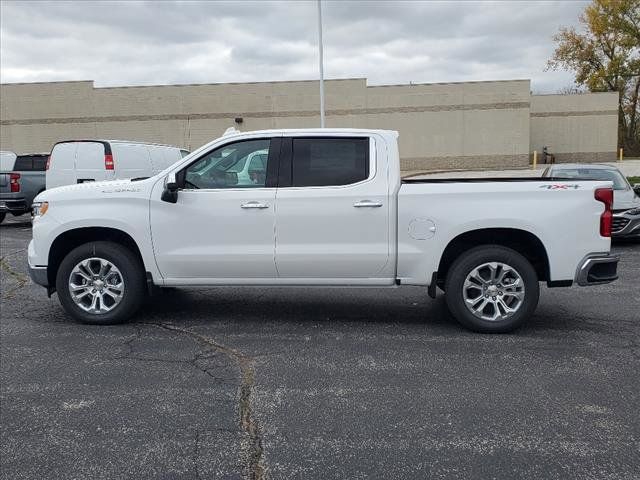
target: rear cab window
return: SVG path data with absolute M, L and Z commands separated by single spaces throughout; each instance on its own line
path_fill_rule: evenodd
M 19 171 L 45 171 L 47 155 L 37 154 L 31 155 L 19 155 L 16 160 L 14 170 Z
M 370 139 L 366 137 L 317 137 L 313 138 L 295 137 L 292 140 L 292 167 L 291 184 L 295 187 L 320 186 L 343 186 L 358 183 L 369 178 L 370 172 Z

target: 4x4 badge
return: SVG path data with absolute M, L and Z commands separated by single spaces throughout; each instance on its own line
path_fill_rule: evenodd
M 581 188 L 579 184 L 553 184 L 549 185 L 542 185 L 538 187 L 540 188 L 544 188 L 550 190 L 562 190 L 577 189 Z

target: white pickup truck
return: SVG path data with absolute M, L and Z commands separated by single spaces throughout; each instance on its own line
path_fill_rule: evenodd
M 515 329 L 534 313 L 542 280 L 552 287 L 609 283 L 616 279 L 618 257 L 610 254 L 612 182 L 541 179 L 401 180 L 396 131 L 353 129 L 300 129 L 231 133 L 209 143 L 152 178 L 73 185 L 45 191 L 35 199 L 32 239 L 27 252 L 31 279 L 57 294 L 64 310 L 83 323 L 110 324 L 128 320 L 141 305 L 145 296 L 157 287 L 229 285 L 334 286 L 398 287 L 404 285 L 422 286 L 434 298 L 438 287 L 444 291 L 451 314 L 466 327 L 481 332 L 505 332 Z

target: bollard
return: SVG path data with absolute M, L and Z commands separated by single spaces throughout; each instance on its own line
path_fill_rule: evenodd
M 622 162 L 623 160 L 623 148 L 620 148 L 619 151 L 619 162 Z
M 537 166 L 537 152 L 535 149 L 533 152 L 533 157 L 532 170 L 536 170 Z

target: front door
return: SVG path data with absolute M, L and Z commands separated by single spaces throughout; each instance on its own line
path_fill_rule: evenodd
M 277 165 L 280 139 L 259 138 L 235 142 L 216 148 L 197 159 L 184 169 L 184 188 L 179 189 L 177 203 L 168 203 L 160 200 L 163 184 L 156 185 L 151 199 L 151 222 L 154 251 L 158 267 L 166 283 L 214 283 L 223 279 L 273 279 L 276 275 L 274 254 L 275 202 L 276 189 L 267 180 L 269 165 Z M 266 156 L 262 171 L 252 171 L 250 176 L 243 175 L 246 163 L 257 153 Z

